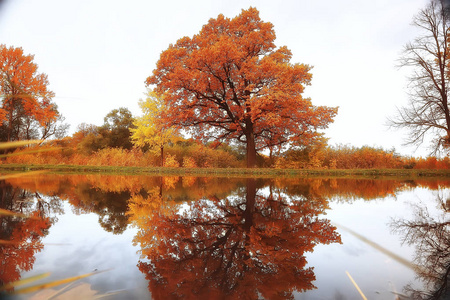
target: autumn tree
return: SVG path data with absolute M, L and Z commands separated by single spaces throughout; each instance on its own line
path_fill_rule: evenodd
M 46 128 L 59 118 L 59 114 L 52 100 L 54 93 L 48 89 L 49 82 L 46 74 L 38 73 L 38 65 L 33 62 L 34 55 L 25 55 L 22 48 L 8 47 L 0 43 L 0 99 L 1 103 L 0 114 L 0 140 L 8 141 L 32 138 L 31 130 L 36 126 L 44 129 L 43 136 L 47 137 L 49 132 Z
M 48 139 L 52 137 L 57 139 L 61 139 L 65 137 L 70 126 L 68 123 L 64 123 L 65 119 L 59 112 L 55 103 L 52 108 L 55 112 L 55 118 L 50 120 L 46 121 L 43 126 L 37 121 L 34 119 L 29 118 L 25 120 L 24 125 L 25 129 L 24 134 L 20 136 L 20 139 L 39 139 L 43 140 Z
M 136 146 L 143 147 L 148 146 L 152 149 L 156 149 L 160 151 L 161 159 L 161 166 L 164 166 L 164 147 L 169 144 L 177 140 L 178 136 L 176 128 L 172 127 L 168 127 L 165 125 L 160 123 L 159 115 L 167 109 L 165 105 L 164 98 L 153 91 L 149 90 L 145 101 L 141 100 L 139 101 L 139 105 L 143 113 L 142 117 L 137 117 L 134 122 L 134 128 L 131 129 L 132 135 L 131 137 L 133 142 Z
M 131 132 L 130 130 L 134 127 L 133 123 L 134 119 L 131 112 L 127 108 L 121 107 L 118 109 L 114 109 L 106 115 L 104 119 L 104 123 L 100 130 L 100 132 L 105 131 L 104 135 L 108 140 L 108 147 L 118 147 L 126 149 L 131 149 L 133 145 L 131 141 Z
M 131 149 L 133 145 L 131 141 L 131 131 L 134 127 L 133 123 L 134 119 L 131 112 L 127 108 L 121 107 L 120 108 L 111 110 L 104 118 L 104 124 L 101 126 L 81 124 L 78 131 L 74 134 L 73 138 L 79 140 L 78 148 L 83 152 L 88 154 L 108 147 L 113 148 Z
M 400 59 L 400 67 L 411 67 L 412 71 L 409 77 L 409 101 L 408 105 L 398 109 L 398 115 L 388 120 L 393 128 L 404 128 L 410 131 L 406 144 L 419 146 L 425 142 L 428 135 L 431 139 L 432 153 L 434 154 L 450 146 L 450 116 L 448 100 L 449 88 L 449 62 L 450 56 L 447 37 L 449 29 L 449 12 L 446 8 L 444 0 L 431 0 L 427 7 L 419 11 L 413 20 L 413 25 L 422 32 L 414 41 L 407 44 Z
M 155 91 L 160 94 L 164 94 L 164 101 L 167 108 L 161 115 L 163 122 L 168 126 L 183 127 L 199 138 L 237 141 L 246 145 L 248 167 L 255 167 L 257 151 L 269 147 L 288 145 L 294 143 L 307 144 L 321 135 L 318 130 L 327 128 L 337 112 L 337 108 L 312 105 L 311 100 L 302 96 L 305 85 L 309 85 L 311 78 L 309 65 L 290 62 L 292 55 L 288 47 L 275 48 L 275 32 L 272 24 L 261 20 L 257 9 L 249 8 L 233 19 L 226 18 L 222 15 L 210 20 L 199 33 L 191 37 L 183 37 L 162 53 L 152 76 L 148 77 L 146 81 L 147 85 L 156 85 Z
M 57 105 L 55 103 L 54 108 L 55 112 L 56 110 L 56 117 L 53 119 L 47 121 L 44 126 L 40 128 L 40 134 L 39 139 L 47 139 L 51 137 L 54 137 L 58 139 L 61 139 L 66 136 L 68 130 L 70 126 L 68 123 L 64 123 L 65 119 L 65 117 L 60 114 L 57 109 Z
M 82 123 L 77 126 L 76 131 L 72 136 L 70 139 L 72 143 L 76 146 L 77 145 L 90 134 L 94 134 L 97 132 L 97 128 L 98 127 L 93 124 Z

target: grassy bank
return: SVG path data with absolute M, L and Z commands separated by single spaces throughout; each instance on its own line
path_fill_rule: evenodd
M 294 177 L 313 177 L 317 176 L 338 177 L 365 177 L 369 178 L 392 177 L 408 177 L 406 178 L 429 177 L 450 178 L 450 170 L 412 169 L 290 169 L 256 168 L 251 169 L 243 168 L 172 168 L 150 167 L 129 167 L 107 166 L 66 165 L 36 165 L 14 164 L 0 164 L 0 172 L 18 172 L 44 170 L 54 173 L 93 173 L 122 174 L 135 175 L 139 174 L 158 175 L 168 175 L 215 176 L 235 176 Z

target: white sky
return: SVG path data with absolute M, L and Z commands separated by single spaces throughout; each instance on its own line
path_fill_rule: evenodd
M 292 62 L 304 63 L 314 66 L 312 85 L 306 88 L 305 95 L 311 97 L 314 105 L 339 106 L 339 111 L 335 121 L 326 132 L 330 144 L 340 144 L 378 146 L 388 149 L 394 147 L 403 155 L 425 156 L 427 152 L 425 145 L 415 152 L 413 147 L 401 147 L 406 132 L 388 130 L 385 125 L 387 116 L 395 115 L 396 107 L 406 104 L 406 70 L 396 68 L 396 64 L 404 45 L 418 35 L 417 29 L 411 26 L 412 18 L 429 0 L 376 0 L 372 1 L 352 0 L 291 0 L 285 1 L 263 0 L 240 0 L 212 1 L 204 0 L 176 1 L 130 0 L 126 1 L 110 0 L 6 0 L 0 7 L 0 42 L 8 46 L 23 47 L 25 54 L 34 54 L 40 71 L 48 75 L 51 89 L 56 93 L 55 101 L 66 120 L 71 126 L 70 135 L 81 122 L 102 125 L 104 116 L 113 109 L 126 106 L 135 116 L 140 114 L 138 99 L 143 98 L 146 90 L 144 81 L 152 73 L 161 52 L 181 37 L 195 35 L 207 21 L 221 13 L 230 19 L 251 6 L 258 8 L 262 20 L 273 24 L 277 35 L 276 46 L 286 45 L 293 53 Z

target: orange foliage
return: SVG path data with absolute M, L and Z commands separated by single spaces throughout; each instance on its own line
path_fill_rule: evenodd
M 409 166 L 414 168 L 415 169 L 450 169 L 450 160 L 447 156 L 441 159 L 437 159 L 436 157 L 428 157 L 426 158 L 421 158 L 417 159 L 411 158 L 409 161 Z
M 365 147 L 358 148 L 346 146 L 328 147 L 321 149 L 308 148 L 303 150 L 290 150 L 281 157 L 276 157 L 275 167 L 297 169 L 310 168 L 337 169 L 397 169 L 450 169 L 450 158 L 446 157 L 439 159 L 435 157 L 420 158 L 408 157 L 403 157 L 397 154 L 393 150 L 387 151 L 379 148 Z M 59 165 L 63 164 L 70 165 L 84 165 L 99 166 L 103 165 L 114 166 L 160 166 L 159 157 L 149 152 L 144 153 L 141 149 L 135 148 L 129 150 L 118 148 L 106 148 L 89 155 L 82 154 L 71 148 L 66 147 L 72 143 L 69 139 L 59 142 L 49 143 L 39 146 L 30 146 L 26 148 L 16 149 L 13 154 L 0 163 L 39 164 Z M 212 149 L 201 144 L 195 144 L 183 147 L 177 145 L 167 149 L 166 166 L 192 168 L 201 167 L 206 168 L 211 167 L 216 168 L 243 167 L 236 157 L 230 153 L 219 149 Z
M 193 142 L 193 144 L 183 146 L 177 145 L 168 149 L 167 148 L 167 152 L 177 157 L 177 160 L 183 165 L 186 159 L 193 168 L 194 164 L 198 167 L 207 168 L 220 168 L 239 167 L 243 167 L 234 155 L 228 152 L 221 149 L 213 149 L 202 144 L 198 142 Z
M 277 162 L 277 166 L 285 168 L 314 168 L 337 169 L 361 169 L 384 168 L 403 168 L 404 164 L 403 158 L 401 157 L 392 150 L 388 151 L 378 148 L 374 148 L 366 146 L 359 148 L 346 146 L 328 147 L 325 145 L 320 145 L 316 148 L 309 148 L 298 151 L 290 151 L 282 158 Z
M 400 156 L 393 151 L 386 151 L 382 149 L 365 146 L 360 148 L 342 146 L 334 148 L 327 148 L 325 155 L 328 161 L 334 160 L 336 169 L 359 169 L 386 168 L 400 168 L 403 166 L 403 162 Z
M 182 163 L 183 168 L 196 168 L 197 166 L 197 165 L 194 159 L 190 157 L 184 157 L 183 160 L 183 165 Z
M 151 159 L 138 148 L 134 148 L 130 150 L 119 148 L 107 148 L 99 150 L 90 155 L 85 155 L 74 151 L 70 153 L 65 149 L 61 150 L 50 145 L 46 146 L 41 146 L 31 147 L 24 149 L 17 149 L 14 156 L 7 157 L 6 163 L 33 164 L 43 164 L 58 165 L 62 164 L 75 165 L 106 166 L 144 166 L 153 165 L 150 161 Z M 27 151 L 32 151 L 37 150 L 41 152 L 27 154 Z
M 24 117 L 30 120 L 34 120 L 42 126 L 51 121 L 55 120 L 57 116 L 57 112 L 51 101 L 54 96 L 53 92 L 47 89 L 49 83 L 46 75 L 37 73 L 38 66 L 33 61 L 34 55 L 24 55 L 22 48 L 8 47 L 4 44 L 0 44 L 0 92 L 4 97 L 0 111 L 0 120 L 6 127 L 6 138 L 8 141 L 13 140 L 29 138 L 25 130 L 26 122 L 17 120 Z
M 365 146 L 359 148 L 348 146 L 338 146 L 332 147 L 325 144 L 317 144 L 317 145 L 299 150 L 289 150 L 282 156 L 276 159 L 275 167 L 280 168 L 286 168 L 299 169 L 308 168 L 312 169 L 316 168 L 329 169 L 410 169 L 450 169 L 450 160 L 447 156 L 439 160 L 435 157 L 420 158 L 408 157 L 402 157 L 393 150 L 382 150 L 384 149 Z
M 310 99 L 301 97 L 305 86 L 311 83 L 310 66 L 291 62 L 292 53 L 284 46 L 277 49 L 274 43 L 275 35 L 272 24 L 261 20 L 258 11 L 254 8 L 249 8 L 233 19 L 228 19 L 221 15 L 214 19 L 210 19 L 200 32 L 192 37 L 183 37 L 162 53 L 153 74 L 146 81 L 148 85 L 156 84 L 156 93 L 163 94 L 167 109 L 161 113 L 162 120 L 169 126 L 184 127 L 200 138 L 211 138 L 217 140 L 235 140 L 245 143 L 247 148 L 247 165 L 254 168 L 256 161 L 256 149 L 292 143 L 307 144 L 321 135 L 316 130 L 325 129 L 337 113 L 337 108 L 319 107 L 313 106 Z
M 160 166 L 159 157 L 157 153 L 151 152 L 144 152 L 139 148 L 133 148 L 129 150 L 121 148 L 105 148 L 92 153 L 93 154 L 87 154 L 77 149 L 77 143 L 83 140 L 83 134 L 81 131 L 73 137 L 64 139 L 60 141 L 54 141 L 39 145 L 16 149 L 13 154 L 5 159 L 3 163 L 31 164 L 68 165 L 115 166 Z M 220 149 L 215 150 L 198 143 L 194 143 L 189 145 L 183 146 L 178 144 L 168 148 L 165 163 L 165 167 L 179 167 L 180 165 L 187 168 L 206 167 L 217 167 L 221 168 L 230 167 L 238 167 L 240 165 L 235 156 L 227 151 Z
M 178 160 L 177 162 L 176 157 L 170 154 L 167 154 L 164 158 L 164 166 L 167 167 L 171 168 L 176 168 L 180 166 Z

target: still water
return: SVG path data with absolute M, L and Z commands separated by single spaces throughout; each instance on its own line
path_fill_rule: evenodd
M 314 178 L 278 179 L 259 179 L 86 175 L 41 175 L 0 180 L 0 207 L 29 217 L 1 216 L 0 285 L 44 274 L 49 275 L 13 289 L 18 292 L 29 287 L 90 273 L 94 274 L 66 284 L 17 295 L 11 299 L 92 299 L 100 297 L 107 299 L 365 299 L 445 299 L 450 295 L 446 288 L 450 267 L 450 180 L 387 180 Z

